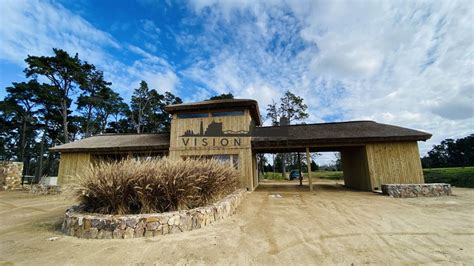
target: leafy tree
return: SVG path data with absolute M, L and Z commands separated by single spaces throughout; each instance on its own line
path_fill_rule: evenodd
M 151 93 L 146 82 L 142 80 L 140 84 L 139 88 L 135 89 L 131 101 L 131 119 L 133 123 L 137 133 L 142 133 L 144 125 L 146 124 L 146 120 L 147 116 L 150 112 L 152 103 Z
M 313 160 L 311 160 L 311 171 L 317 171 L 319 168 L 315 161 Z
M 99 92 L 98 96 L 101 100 L 100 104 L 96 105 L 96 118 L 97 120 L 99 133 L 105 132 L 110 116 L 121 113 L 124 106 L 123 98 L 117 93 L 108 87 L 106 87 Z
M 54 56 L 33 56 L 29 55 L 25 60 L 28 66 L 24 71 L 27 77 L 32 77 L 41 76 L 49 80 L 54 87 L 50 88 L 54 90 L 51 93 L 59 96 L 60 112 L 62 118 L 63 134 L 64 141 L 65 143 L 69 142 L 68 125 L 69 107 L 70 109 L 71 101 L 70 96 L 75 87 L 85 82 L 85 77 L 84 73 L 90 65 L 87 64 L 83 66 L 77 54 L 72 58 L 65 50 L 53 48 Z
M 6 89 L 7 95 L 0 103 L 0 160 L 16 160 L 24 162 L 24 174 L 35 175 L 37 179 L 44 175 L 57 175 L 59 154 L 49 152 L 49 148 L 58 143 L 64 143 L 86 135 L 96 134 L 104 132 L 159 132 L 169 130 L 171 116 L 163 110 L 166 105 L 182 103 L 181 99 L 169 92 L 162 94 L 153 89 L 151 91 L 143 80 L 138 88 L 134 93 L 129 107 L 118 94 L 110 88 L 111 83 L 104 80 L 103 73 L 93 65 L 79 60 L 77 53 L 74 57 L 60 49 L 53 49 L 54 56 L 28 56 L 25 60 L 28 67 L 24 70 L 26 77 L 34 78 L 27 82 L 14 83 Z M 80 95 L 75 99 L 77 108 L 71 105 L 75 96 L 75 92 L 80 89 Z M 47 80 L 41 84 L 36 80 Z
M 288 90 L 280 100 L 280 105 L 279 109 L 280 117 L 286 117 L 288 120 L 288 124 L 291 124 L 292 121 L 300 121 L 308 118 L 307 105 L 303 103 L 303 98 L 297 96 L 289 91 Z
M 272 103 L 268 105 L 267 110 L 266 108 L 267 112 L 266 118 L 269 119 L 271 119 L 271 122 L 272 126 L 278 126 L 279 124 L 280 111 L 277 105 L 273 99 L 272 102 Z
M 97 112 L 104 103 L 105 98 L 107 97 L 111 90 L 109 87 L 111 83 L 104 80 L 103 73 L 95 69 L 93 65 L 86 67 L 87 72 L 84 81 L 81 85 L 82 92 L 77 101 L 77 110 L 83 115 L 82 128 L 83 132 L 88 136 L 92 135 L 92 133 L 97 133 L 101 130 L 97 120 Z
M 7 87 L 6 90 L 8 94 L 4 101 L 9 105 L 9 109 L 16 114 L 16 118 L 21 124 L 20 135 L 21 141 L 19 141 L 20 145 L 20 160 L 23 162 L 26 145 L 27 131 L 31 131 L 32 125 L 35 119 L 34 114 L 35 114 L 34 107 L 36 105 L 35 100 L 36 96 L 33 89 L 29 91 L 28 87 L 33 88 L 38 86 L 38 83 L 35 81 L 31 81 L 28 83 L 23 82 L 21 83 L 13 83 L 13 87 Z
M 232 93 L 228 93 L 226 94 L 217 95 L 210 97 L 212 98 L 207 99 L 210 100 L 214 100 L 229 99 L 234 99 L 234 95 Z
M 58 163 L 59 155 L 48 151 L 48 147 L 54 146 L 54 144 L 59 142 L 62 137 L 62 122 L 63 122 L 61 114 L 60 95 L 56 95 L 51 93 L 54 89 L 54 85 L 42 84 L 38 92 L 38 109 L 37 113 L 38 121 L 38 136 L 41 136 L 40 143 L 36 145 L 37 155 L 35 175 L 37 181 L 42 175 L 56 175 Z
M 15 114 L 14 118 L 19 124 L 18 139 L 17 143 L 19 143 L 17 152 L 18 160 L 24 163 L 24 173 L 28 174 L 29 167 L 29 163 L 31 159 L 31 151 L 34 140 L 36 121 L 37 123 L 35 106 L 36 107 L 38 99 L 38 93 L 40 85 L 35 79 L 28 82 L 14 83 L 12 87 L 6 87 L 7 95 L 5 99 L 6 107 Z
M 1 145 L 0 156 L 2 160 L 11 160 L 18 157 L 18 152 L 19 134 L 21 123 L 18 123 L 17 114 L 17 108 L 16 104 L 9 101 L 0 101 L 0 126 L 2 130 L 0 130 L 0 143 Z
M 131 113 L 130 111 L 131 118 L 137 133 L 150 132 L 160 132 L 169 130 L 171 118 L 169 114 L 163 109 L 166 105 L 182 103 L 182 100 L 171 93 L 166 91 L 164 95 L 158 93 L 155 89 L 149 89 L 148 85 L 145 81 L 141 81 L 140 87 L 135 90 L 132 96 L 131 105 Z
M 291 122 L 303 120 L 308 117 L 307 109 L 307 105 L 303 103 L 303 98 L 296 95 L 287 90 L 281 99 L 279 105 L 273 101 L 267 107 L 267 118 L 271 119 L 272 125 L 275 126 L 280 124 L 280 120 L 285 119 L 287 120 L 287 124 L 290 126 Z M 284 178 L 286 175 L 286 159 L 287 155 L 283 154 L 281 160 L 281 164 L 282 174 Z M 296 155 L 301 157 L 300 153 Z
M 434 145 L 432 149 L 428 153 L 428 155 L 422 158 L 422 163 L 423 167 L 427 168 L 448 167 L 453 167 L 474 166 L 474 133 L 464 138 L 461 138 L 456 140 L 452 139 L 446 139 L 442 141 L 439 145 Z
M 165 92 L 164 96 L 161 102 L 160 103 L 161 116 L 160 117 L 161 122 L 160 131 L 168 131 L 170 130 L 171 120 L 171 115 L 167 112 L 164 110 L 165 106 L 175 104 L 179 104 L 183 103 L 182 99 L 181 98 L 176 96 L 169 92 Z

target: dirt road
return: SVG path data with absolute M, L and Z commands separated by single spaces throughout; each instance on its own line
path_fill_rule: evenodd
M 86 240 L 62 235 L 58 230 L 63 210 L 74 202 L 62 196 L 35 196 L 19 192 L 0 192 L 0 263 L 31 264 L 39 265 L 54 264 L 152 264 L 156 263 L 187 264 L 218 264 L 227 263 L 250 264 L 298 264 L 425 263 L 473 263 L 474 257 L 474 189 L 454 188 L 454 196 L 437 198 L 396 199 L 367 192 L 358 192 L 346 190 L 339 185 L 318 184 L 313 192 L 273 188 L 250 192 L 233 217 L 211 226 L 194 231 L 151 238 L 124 240 Z M 55 241 L 45 240 L 55 236 L 60 238 Z

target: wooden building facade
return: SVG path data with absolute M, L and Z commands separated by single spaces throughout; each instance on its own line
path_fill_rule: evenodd
M 255 154 L 252 154 L 251 139 L 254 128 L 261 125 L 260 116 L 258 110 L 256 101 L 248 100 L 228 100 L 226 101 L 209 101 L 190 104 L 179 104 L 166 107 L 166 110 L 172 115 L 172 119 L 170 135 L 169 157 L 175 159 L 198 158 L 214 158 L 228 163 L 237 169 L 241 172 L 240 183 L 242 186 L 252 190 L 256 187 L 253 178 L 247 178 L 254 176 L 254 169 L 256 166 L 256 159 Z
M 169 156 L 174 159 L 199 158 L 215 158 L 231 165 L 241 172 L 240 183 L 242 187 L 253 190 L 258 186 L 256 153 L 305 152 L 308 156 L 311 152 L 334 151 L 341 153 L 344 182 L 347 187 L 368 191 L 380 190 L 382 184 L 395 183 L 424 183 L 417 141 L 425 141 L 431 137 L 430 133 L 368 121 L 362 121 L 262 127 L 257 102 L 253 100 L 227 99 L 166 106 L 166 110 L 172 115 L 171 129 L 170 133 L 152 134 L 105 134 L 54 147 L 54 151 L 62 152 L 58 177 L 61 183 L 65 183 L 87 170 L 90 165 L 105 160 L 116 160 L 126 156 L 143 157 Z M 312 190 L 311 179 L 309 181 Z

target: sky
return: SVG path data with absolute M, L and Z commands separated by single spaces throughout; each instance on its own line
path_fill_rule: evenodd
M 0 98 L 5 97 L 5 87 L 25 79 L 23 71 L 26 55 L 52 55 L 52 48 L 61 48 L 72 54 L 78 53 L 81 60 L 95 64 L 112 84 L 112 88 L 128 101 L 141 80 L 148 82 L 149 86 L 161 92 L 169 91 L 181 97 L 185 102 L 203 100 L 217 94 L 232 92 L 236 98 L 256 99 L 263 115 L 268 104 L 279 99 L 288 90 L 304 98 L 309 114 L 306 123 L 333 122 L 355 120 L 371 120 L 425 131 L 433 134 L 431 140 L 419 143 L 422 156 L 443 139 L 464 137 L 474 132 L 474 4 L 470 1 L 371 1 L 367 0 L 307 1 L 303 0 L 233 1 L 200 0 L 192 1 L 165 1 L 145 0 L 101 1 L 87 0 L 65 1 L 0 0 Z

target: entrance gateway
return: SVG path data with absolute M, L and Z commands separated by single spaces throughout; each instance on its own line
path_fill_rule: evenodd
M 305 152 L 339 151 L 341 155 L 345 186 L 361 190 L 371 191 L 380 189 L 382 184 L 395 183 L 424 183 L 419 151 L 417 141 L 425 141 L 431 137 L 429 133 L 391 125 L 377 123 L 373 121 L 358 121 L 278 126 L 262 126 L 258 105 L 255 100 L 239 99 L 225 99 L 170 105 L 164 108 L 172 115 L 170 132 L 153 134 L 103 134 L 51 148 L 51 150 L 61 153 L 58 177 L 60 184 L 66 183 L 85 170 L 93 163 L 103 160 L 118 159 L 132 155 L 136 157 L 167 156 L 173 159 L 200 158 L 213 158 L 227 162 L 240 171 L 240 185 L 252 191 L 258 186 L 256 153 Z

